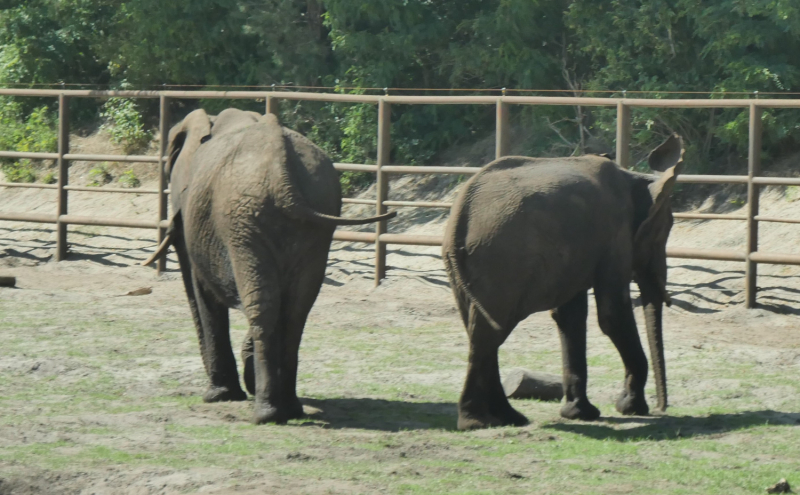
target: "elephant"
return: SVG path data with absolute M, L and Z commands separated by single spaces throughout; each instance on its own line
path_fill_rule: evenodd
M 354 225 L 389 220 L 396 212 L 368 218 L 340 218 L 342 200 L 338 175 L 328 155 L 304 136 L 281 126 L 275 116 L 229 108 L 213 117 L 201 109 L 190 113 L 169 131 L 168 161 L 165 172 L 169 175 L 173 213 L 165 238 L 145 264 L 151 263 L 173 245 L 177 254 L 188 301 L 197 332 L 202 358 L 210 383 L 202 399 L 206 402 L 246 400 L 247 394 L 242 390 L 229 335 L 229 308 L 240 308 L 250 323 L 243 351 L 246 389 L 255 397 L 253 423 L 260 424 L 271 422 L 281 423 L 303 416 L 303 409 L 296 393 L 298 351 L 306 319 L 323 283 L 329 249 L 336 225 Z
M 672 304 L 667 291 L 666 243 L 673 221 L 670 196 L 683 163 L 683 141 L 674 134 L 648 155 L 649 167 L 660 174 L 651 175 L 625 170 L 605 156 L 585 156 L 562 158 L 503 157 L 486 165 L 464 185 L 454 202 L 443 240 L 442 257 L 470 344 L 467 375 L 458 406 L 458 429 L 527 424 L 527 418 L 511 406 L 501 387 L 497 350 L 518 323 L 534 312 L 550 310 L 558 328 L 562 350 L 564 402 L 560 415 L 569 419 L 596 420 L 601 412 L 587 399 L 586 331 L 588 289 L 593 288 L 600 328 L 612 340 L 625 366 L 624 390 L 615 405 L 625 415 L 649 415 L 644 390 L 649 366 L 637 331 L 630 294 L 630 281 L 635 281 L 640 289 L 657 389 L 658 410 L 668 407 L 662 331 L 662 304 Z

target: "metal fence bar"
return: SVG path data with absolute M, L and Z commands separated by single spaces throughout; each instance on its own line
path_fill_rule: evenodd
M 705 175 L 683 174 L 678 176 L 677 182 L 682 183 L 709 184 L 749 184 L 749 178 L 745 175 Z
M 265 99 L 265 114 L 273 114 L 277 116 L 279 115 L 279 109 L 278 100 L 275 96 L 268 95 Z
M 28 183 L 0 182 L 0 187 L 17 188 L 45 189 L 58 189 L 58 186 L 55 184 L 40 184 Z
M 673 217 L 676 219 L 699 220 L 748 220 L 748 215 L 716 214 L 688 213 L 673 213 Z
M 158 194 L 158 189 L 124 188 L 110 188 L 86 186 L 65 186 L 63 190 L 71 191 L 86 192 L 109 193 L 147 194 Z
M 339 171 L 348 171 L 371 172 L 377 172 L 377 166 L 375 165 L 358 164 L 342 163 L 334 163 L 334 168 Z
M 157 219 L 159 223 L 167 220 L 168 210 L 168 197 L 165 191 L 168 181 L 165 156 L 167 155 L 169 142 L 169 120 L 170 116 L 169 107 L 170 102 L 168 98 L 162 95 L 159 100 L 159 132 L 160 136 L 158 162 L 158 214 Z M 167 267 L 167 258 L 166 252 L 158 258 L 156 265 L 157 274 L 163 273 Z M 159 226 L 157 233 L 157 241 L 156 245 L 159 246 L 166 236 L 166 228 Z
M 759 185 L 780 186 L 800 186 L 800 178 L 789 178 L 767 177 L 752 177 L 752 182 Z
M 503 102 L 502 100 L 497 100 L 496 105 L 496 125 L 495 148 L 495 159 L 498 159 L 509 154 L 510 135 L 508 131 L 509 127 L 509 111 L 508 104 Z
M 748 197 L 747 214 L 748 218 L 747 229 L 747 246 L 748 260 L 746 264 L 745 287 L 745 300 L 747 308 L 754 308 L 756 304 L 757 280 L 757 263 L 750 259 L 750 255 L 758 250 L 758 222 L 756 218 L 759 213 L 760 186 L 753 182 L 753 178 L 760 174 L 760 160 L 762 137 L 762 108 L 755 103 L 750 105 L 749 132 L 748 173 L 749 182 L 748 187 Z
M 623 169 L 630 169 L 630 145 L 631 123 L 631 109 L 621 101 L 617 105 L 616 152 L 616 161 Z
M 719 249 L 701 249 L 677 247 L 667 247 L 667 256 L 670 258 L 697 259 L 706 260 L 729 261 L 738 261 L 743 262 L 747 260 L 747 254 L 742 251 Z
M 80 154 L 70 154 L 66 154 L 64 158 L 70 161 L 119 162 L 132 162 L 155 163 L 159 163 L 159 157 L 150 155 L 102 155 Z
M 752 262 L 772 264 L 800 265 L 800 255 L 794 254 L 766 253 L 754 252 L 749 255 L 749 261 Z
M 58 194 L 56 217 L 59 219 L 68 213 L 68 192 L 65 188 L 69 182 L 69 162 L 65 157 L 69 150 L 69 98 L 63 94 L 58 95 L 59 128 L 58 131 L 58 184 L 57 182 Z M 56 261 L 61 261 L 65 259 L 68 251 L 67 238 L 67 224 L 59 220 L 56 225 L 56 234 L 57 238 L 56 247 Z
M 382 167 L 382 172 L 390 174 L 453 174 L 472 175 L 478 173 L 482 167 L 458 167 L 436 166 L 414 166 L 392 165 L 388 166 Z
M 800 219 L 790 219 L 778 217 L 766 216 L 759 215 L 755 217 L 755 221 L 762 222 L 778 223 L 795 224 L 800 224 Z
M 391 207 L 411 207 L 434 208 L 451 208 L 453 203 L 447 202 L 434 202 L 412 201 L 385 201 L 384 205 Z
M 154 229 L 159 228 L 159 223 L 154 221 L 144 221 L 128 219 L 122 219 L 115 217 L 93 217 L 67 214 L 58 216 L 58 223 L 66 226 L 70 224 L 81 225 L 118 227 L 131 228 Z
M 5 221 L 14 221 L 38 223 L 57 223 L 57 215 L 33 214 L 23 213 L 5 212 L 0 214 L 0 220 Z
M 674 213 L 675 219 L 694 220 L 747 220 L 747 249 L 742 252 L 732 250 L 675 248 L 667 249 L 669 257 L 747 262 L 746 303 L 749 308 L 755 306 L 757 263 L 800 264 L 800 255 L 758 252 L 758 221 L 800 224 L 800 220 L 758 215 L 760 186 L 800 186 L 800 177 L 760 177 L 761 117 L 764 108 L 800 108 L 800 99 L 668 99 L 529 96 L 389 96 L 328 93 L 262 91 L 119 91 L 0 89 L 0 95 L 49 97 L 57 97 L 59 102 L 58 153 L 0 152 L 0 158 L 50 160 L 58 161 L 59 176 L 57 185 L 0 183 L 0 187 L 13 187 L 58 190 L 57 215 L 0 213 L 0 220 L 56 223 L 57 239 L 56 260 L 65 259 L 67 252 L 67 225 L 74 224 L 159 229 L 159 241 L 163 238 L 166 221 L 166 196 L 169 192 L 164 174 L 169 116 L 168 103 L 170 98 L 193 99 L 211 98 L 226 99 L 264 99 L 266 112 L 278 113 L 278 99 L 377 104 L 379 115 L 378 157 L 376 165 L 335 163 L 336 170 L 378 173 L 376 200 L 345 198 L 344 203 L 375 204 L 377 213 L 384 213 L 387 206 L 449 208 L 452 203 L 421 201 L 388 201 L 388 178 L 390 174 L 455 174 L 470 175 L 479 171 L 480 167 L 453 167 L 389 165 L 391 104 L 495 104 L 497 116 L 495 154 L 497 158 L 508 153 L 508 124 L 509 104 L 617 107 L 617 161 L 622 167 L 630 168 L 631 108 L 750 108 L 750 133 L 748 159 L 748 175 L 682 175 L 677 180 L 683 183 L 712 184 L 748 184 L 747 214 Z M 138 155 L 94 155 L 69 153 L 69 98 L 107 98 L 111 97 L 160 98 L 160 156 Z M 94 161 L 158 163 L 160 172 L 159 189 L 100 188 L 69 186 L 69 163 L 76 160 Z M 159 195 L 159 217 L 153 222 L 68 215 L 68 191 L 149 194 Z M 441 237 L 386 233 L 386 222 L 379 222 L 375 232 L 336 231 L 335 240 L 375 243 L 376 257 L 375 282 L 386 277 L 386 248 L 387 244 L 440 245 Z
M 59 157 L 58 153 L 30 152 L 20 152 L 0 151 L 0 158 L 28 159 L 43 160 L 57 160 Z
M 391 105 L 382 99 L 379 103 L 378 110 L 378 136 L 376 169 L 377 167 L 376 190 L 376 215 L 386 214 L 386 207 L 384 203 L 388 197 L 388 175 L 382 171 L 382 167 L 390 162 L 391 142 L 390 136 L 391 118 Z M 380 236 L 387 232 L 387 221 L 376 222 L 375 253 L 375 273 L 374 277 L 376 287 L 386 276 L 386 243 L 380 240 Z

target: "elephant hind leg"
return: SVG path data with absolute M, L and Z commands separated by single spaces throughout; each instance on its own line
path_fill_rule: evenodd
M 552 316 L 558 326 L 562 350 L 562 367 L 565 402 L 561 410 L 561 416 L 568 419 L 594 420 L 600 417 L 600 411 L 593 405 L 589 401 L 586 394 L 587 379 L 586 342 L 587 326 L 586 322 L 588 310 L 586 291 L 581 291 L 568 302 L 552 311 Z
M 196 302 L 197 310 L 202 329 L 201 350 L 204 354 L 204 360 L 210 380 L 210 384 L 202 399 L 206 402 L 237 401 L 246 399 L 246 395 L 241 388 L 235 359 L 230 340 L 228 307 L 217 301 L 213 295 L 194 276 L 192 282 Z
M 180 268 L 190 310 L 196 329 L 201 356 L 207 375 L 209 374 L 209 367 L 207 362 L 206 351 L 205 338 L 202 321 L 201 321 L 197 303 L 197 297 L 195 293 L 191 266 L 183 239 L 179 236 L 174 245 L 179 261 Z
M 527 419 L 510 405 L 501 384 L 498 359 L 498 349 L 510 332 L 498 333 L 472 304 L 469 310 L 467 330 L 470 340 L 470 349 L 467 376 L 458 407 L 458 428 L 464 430 L 497 426 L 522 426 L 528 423 Z

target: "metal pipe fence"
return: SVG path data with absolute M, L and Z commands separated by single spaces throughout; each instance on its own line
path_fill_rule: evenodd
M 800 99 L 662 99 L 528 96 L 413 96 L 264 91 L 121 91 L 0 89 L 0 96 L 58 97 L 59 117 L 57 153 L 37 153 L 0 151 L 0 158 L 56 160 L 59 172 L 57 184 L 0 183 L 0 187 L 49 189 L 57 191 L 57 206 L 53 215 L 26 213 L 0 213 L 0 221 L 18 221 L 55 224 L 57 233 L 56 260 L 64 260 L 67 255 L 67 225 L 89 225 L 157 229 L 157 244 L 163 240 L 167 223 L 167 178 L 165 174 L 166 152 L 170 119 L 169 104 L 171 99 L 251 99 L 265 101 L 265 112 L 276 113 L 278 100 L 310 101 L 375 104 L 378 108 L 378 147 L 375 165 L 335 163 L 336 170 L 375 173 L 377 187 L 375 200 L 346 198 L 343 203 L 375 205 L 377 214 L 385 213 L 387 207 L 450 208 L 451 203 L 424 201 L 393 201 L 388 198 L 389 177 L 401 174 L 450 174 L 471 175 L 479 172 L 480 167 L 457 167 L 389 165 L 390 149 L 391 105 L 444 104 L 475 105 L 494 105 L 496 109 L 496 139 L 495 154 L 497 158 L 507 155 L 509 148 L 509 105 L 545 105 L 617 107 L 616 161 L 625 168 L 630 168 L 631 108 L 748 108 L 750 113 L 748 167 L 748 175 L 681 175 L 677 182 L 700 184 L 741 184 L 747 186 L 747 214 L 674 213 L 675 219 L 747 221 L 746 250 L 704 249 L 669 247 L 668 257 L 678 258 L 746 262 L 746 307 L 754 307 L 756 302 L 757 265 L 761 263 L 800 265 L 800 255 L 759 252 L 758 247 L 758 223 L 763 222 L 798 224 L 800 220 L 759 215 L 759 198 L 761 185 L 800 185 L 800 178 L 760 177 L 761 117 L 764 108 L 800 108 Z M 160 155 L 94 155 L 69 153 L 69 102 L 71 98 L 109 98 L 114 97 L 159 99 Z M 158 169 L 159 185 L 157 189 L 96 188 L 69 185 L 69 163 L 76 160 L 89 161 L 154 163 Z M 70 215 L 68 208 L 70 191 L 151 194 L 158 197 L 158 215 L 150 221 Z M 388 244 L 441 246 L 442 236 L 399 234 L 388 233 L 386 222 L 379 222 L 374 232 L 335 231 L 334 240 L 375 244 L 375 284 L 386 278 L 386 258 Z M 157 270 L 160 274 L 166 267 L 166 256 L 158 260 Z

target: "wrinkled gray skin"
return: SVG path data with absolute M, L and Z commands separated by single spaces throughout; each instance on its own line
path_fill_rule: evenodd
M 673 136 L 649 155 L 650 168 L 664 173 L 651 175 L 628 172 L 604 157 L 548 158 L 504 157 L 489 164 L 465 184 L 452 208 L 443 246 L 443 258 L 470 342 L 467 377 L 459 403 L 459 429 L 527 424 L 526 418 L 511 407 L 501 385 L 498 364 L 498 349 L 519 322 L 534 312 L 550 310 L 559 330 L 562 346 L 565 403 L 560 413 L 564 418 L 590 420 L 600 417 L 600 411 L 587 400 L 586 331 L 588 289 L 594 289 L 599 325 L 617 347 L 625 367 L 624 390 L 615 407 L 623 414 L 645 415 L 650 412 L 643 393 L 649 367 L 635 324 L 629 287 L 633 278 L 641 290 L 660 409 L 666 409 L 667 399 L 661 316 L 663 303 L 670 304 L 666 289 L 666 243 L 673 221 L 669 197 L 680 169 L 683 151 L 681 138 Z
M 197 330 L 202 358 L 211 383 L 203 398 L 207 402 L 247 399 L 241 388 L 229 334 L 229 308 L 241 308 L 251 326 L 244 347 L 245 383 L 255 398 L 254 423 L 281 422 L 302 416 L 303 410 L 296 394 L 298 351 L 306 318 L 317 296 L 324 277 L 329 248 L 336 225 L 368 223 L 395 215 L 361 219 L 340 219 L 341 197 L 338 175 L 328 157 L 304 136 L 280 126 L 274 116 L 228 109 L 211 118 L 202 110 L 195 110 L 170 131 L 169 160 L 171 196 L 174 214 L 167 238 L 154 257 L 171 245 L 176 249 L 191 311 Z

